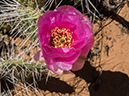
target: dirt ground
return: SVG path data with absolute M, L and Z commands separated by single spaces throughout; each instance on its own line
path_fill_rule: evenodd
M 47 83 L 46 85 L 44 80 L 38 82 L 39 86 L 39 90 L 40 88 L 45 96 L 129 96 L 129 45 L 129 6 L 128 8 L 126 4 L 120 12 L 118 18 L 114 17 L 107 19 L 104 21 L 102 21 L 102 25 L 99 29 L 101 21 L 97 21 L 93 26 L 94 26 L 93 30 L 95 34 L 96 31 L 100 32 L 95 36 L 95 41 L 94 46 L 98 46 L 101 51 L 97 56 L 93 56 L 93 61 L 89 59 L 85 62 L 85 66 L 81 70 L 74 72 L 70 72 L 69 74 L 65 74 L 60 76 L 57 76 L 52 74 Z

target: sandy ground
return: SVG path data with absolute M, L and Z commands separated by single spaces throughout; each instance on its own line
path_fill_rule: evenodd
M 126 4 L 123 9 L 120 12 L 118 18 L 114 17 L 104 21 L 102 21 L 103 26 L 95 37 L 95 42 L 94 46 L 98 46 L 101 51 L 98 55 L 93 57 L 95 61 L 87 60 L 83 69 L 75 72 L 70 72 L 69 74 L 65 74 L 60 76 L 52 75 L 49 79 L 46 85 L 44 80 L 38 82 L 39 86 L 40 90 L 41 89 L 45 96 L 129 96 L 129 46 L 129 6 L 128 8 Z M 93 30 L 94 32 L 98 30 L 100 23 L 98 20 L 94 25 L 93 24 L 94 28 Z M 107 47 L 110 50 L 106 51 Z

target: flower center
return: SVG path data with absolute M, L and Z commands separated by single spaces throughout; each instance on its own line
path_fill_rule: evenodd
M 51 46 L 56 47 L 54 48 L 62 47 L 66 48 L 70 48 L 72 43 L 74 42 L 74 40 L 71 33 L 70 34 L 70 29 L 62 28 L 63 29 L 59 29 L 57 26 L 55 29 L 51 30 L 51 41 L 50 42 Z

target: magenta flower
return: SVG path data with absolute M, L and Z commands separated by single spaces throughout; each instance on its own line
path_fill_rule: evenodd
M 56 8 L 52 11 L 48 11 L 38 18 L 38 30 L 37 34 L 38 36 L 41 49 L 41 50 L 36 53 L 34 57 L 34 58 L 36 61 L 41 60 L 44 58 L 46 65 L 48 68 L 48 69 L 57 74 L 68 73 L 70 70 L 75 71 L 79 70 L 83 67 L 85 60 L 85 58 L 88 53 L 88 52 L 93 45 L 94 41 L 94 38 L 92 30 L 93 27 L 91 22 L 90 21 L 87 16 L 81 14 L 78 10 L 71 6 L 65 6 L 67 5 Z

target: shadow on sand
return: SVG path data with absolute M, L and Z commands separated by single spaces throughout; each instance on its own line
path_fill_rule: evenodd
M 39 84 L 38 88 L 42 90 L 47 91 L 47 90 L 51 92 L 52 94 L 54 92 L 63 94 L 67 93 L 71 94 L 73 91 L 74 93 L 74 91 L 73 87 L 72 87 L 65 82 L 60 80 L 59 79 L 59 78 L 50 77 L 47 83 L 46 83 L 45 79 L 41 81 L 38 82 L 38 86 Z
M 80 70 L 73 73 L 77 75 L 75 76 L 78 76 L 84 79 L 86 79 L 84 80 L 88 83 L 91 83 L 88 87 L 90 94 L 90 96 L 129 96 L 129 78 L 126 74 L 119 72 L 103 71 L 102 72 L 100 76 L 98 70 L 97 72 L 95 68 L 91 66 L 89 62 L 85 62 L 85 65 L 82 70 Z

